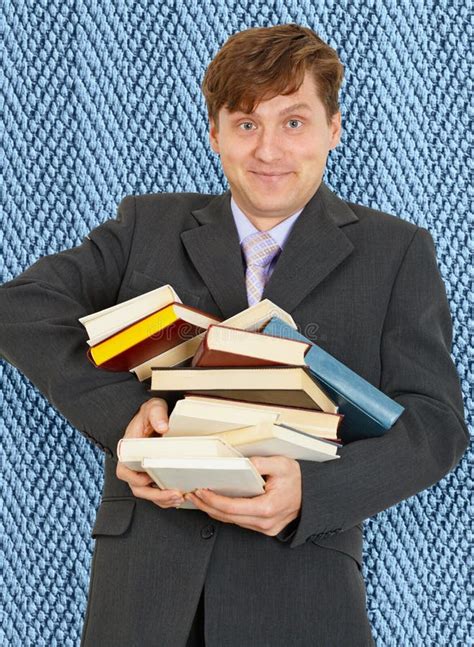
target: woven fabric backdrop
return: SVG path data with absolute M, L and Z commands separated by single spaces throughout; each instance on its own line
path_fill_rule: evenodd
M 468 99 L 472 91 L 468 75 L 468 5 L 456 0 L 425 1 L 362 0 L 262 2 L 195 0 L 186 3 L 166 1 L 5 0 L 3 4 L 2 91 L 4 173 L 1 187 L 3 280 L 11 279 L 40 257 L 77 245 L 89 230 L 115 214 L 118 202 L 125 194 L 167 191 L 222 192 L 226 187 L 217 157 L 209 150 L 205 106 L 199 87 L 207 63 L 231 33 L 249 27 L 294 22 L 310 26 L 337 49 L 347 69 L 341 99 L 344 129 L 341 145 L 331 155 L 325 181 L 342 197 L 393 213 L 428 229 L 434 237 L 454 319 L 453 354 L 461 376 L 467 412 L 473 409 L 468 393 L 469 372 L 468 195 Z M 1 515 L 4 571 L 0 641 L 1 645 L 78 646 L 85 609 L 92 547 L 90 533 L 102 485 L 102 456 L 54 410 L 18 370 L 2 363 Z M 465 455 L 459 467 L 434 487 L 365 522 L 365 565 L 369 614 L 377 647 L 472 646 L 472 587 L 468 580 L 472 453 Z

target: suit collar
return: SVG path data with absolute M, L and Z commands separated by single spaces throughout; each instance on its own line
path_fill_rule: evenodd
M 325 184 L 321 184 L 296 221 L 293 227 L 262 296 L 271 300 L 289 313 L 353 251 L 353 245 L 341 229 L 345 225 L 355 222 L 359 219 L 346 203 L 337 197 Z M 182 232 L 181 237 L 189 256 L 223 314 L 227 318 L 248 307 L 245 285 L 245 271 L 237 231 L 230 207 L 230 190 L 213 199 L 203 208 L 192 212 L 200 226 Z
M 248 307 L 245 283 L 245 273 L 238 235 L 230 205 L 230 191 L 212 199 L 204 208 L 191 212 L 200 225 L 181 233 L 181 238 L 191 260 L 207 286 L 214 300 L 220 309 L 225 319 Z

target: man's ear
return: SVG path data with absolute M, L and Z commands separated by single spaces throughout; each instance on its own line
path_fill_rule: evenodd
M 330 130 L 330 144 L 329 149 L 331 150 L 335 148 L 339 144 L 341 136 L 342 129 L 341 120 L 341 111 L 336 112 L 331 119 Z
M 219 149 L 219 137 L 218 128 L 214 119 L 210 117 L 209 121 L 210 121 L 209 137 L 210 145 L 212 149 L 215 153 L 219 154 L 220 150 Z

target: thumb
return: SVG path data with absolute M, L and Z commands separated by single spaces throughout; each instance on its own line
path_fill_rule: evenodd
M 150 404 L 147 410 L 146 415 L 147 415 L 146 426 L 150 426 L 154 430 L 159 433 L 166 433 L 168 430 L 168 418 L 167 407 L 161 402 L 157 401 Z

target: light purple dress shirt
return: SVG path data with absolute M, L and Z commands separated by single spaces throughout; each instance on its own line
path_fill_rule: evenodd
M 278 245 L 282 251 L 285 243 L 296 220 L 301 213 L 303 209 L 301 209 L 271 229 L 266 231 Z M 238 206 L 231 196 L 231 208 L 238 233 L 240 244 L 249 235 L 257 231 L 257 229 Z M 281 252 L 279 252 L 272 260 L 266 271 L 265 282 L 268 282 Z

